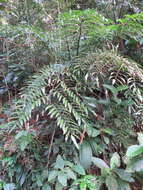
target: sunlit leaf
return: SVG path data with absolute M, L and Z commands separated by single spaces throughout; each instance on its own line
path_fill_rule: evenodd
M 57 177 L 58 173 L 56 170 L 54 170 L 49 173 L 48 181 L 52 181 L 53 180 Z
M 4 190 L 12 190 L 16 189 L 16 188 L 15 184 L 11 183 L 6 183 L 8 184 L 4 184 Z
M 138 140 L 140 145 L 143 145 L 143 133 L 138 133 Z
M 111 169 L 116 168 L 114 167 L 119 167 L 120 165 L 120 157 L 118 153 L 116 151 L 112 156 L 110 161 L 110 165 Z
M 58 174 L 58 178 L 59 184 L 60 182 L 63 186 L 67 186 L 67 175 L 65 173 L 61 172 L 59 172 Z
M 81 182 L 80 186 L 80 190 L 86 190 L 87 186 L 87 184 L 83 182 Z
M 51 190 L 51 189 L 50 185 L 47 185 L 47 184 L 43 186 L 42 189 L 43 190 Z
M 101 159 L 96 157 L 92 157 L 92 161 L 95 165 L 101 169 L 107 169 L 108 171 L 109 167 L 106 163 L 106 162 Z
M 136 160 L 131 160 L 131 161 L 127 166 L 127 170 L 126 168 L 127 172 L 136 172 L 134 171 L 138 172 L 142 172 L 143 170 L 143 160 L 141 159 L 134 159 Z
M 141 154 L 142 152 L 143 154 L 143 146 L 141 145 L 133 145 L 129 147 L 126 153 L 127 157 L 131 158 Z

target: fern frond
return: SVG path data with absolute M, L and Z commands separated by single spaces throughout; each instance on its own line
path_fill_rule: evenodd
M 18 101 L 16 102 L 14 111 L 13 112 L 11 116 L 11 120 L 16 120 L 12 122 L 12 128 L 11 130 L 15 128 L 22 128 L 25 123 L 31 118 L 32 111 L 36 108 L 49 102 L 50 102 L 51 94 L 52 89 L 49 89 L 48 94 L 48 96 L 46 92 L 46 87 L 49 86 L 53 85 L 52 83 L 51 76 L 55 75 L 55 78 L 57 75 L 57 78 L 59 73 L 64 69 L 64 66 L 60 68 L 57 67 L 57 71 L 55 71 L 55 68 L 51 66 L 52 67 L 48 66 L 43 69 L 37 74 L 33 76 L 31 80 L 29 80 L 26 87 L 22 89 L 21 93 L 19 95 L 20 97 Z M 8 124 L 11 126 L 11 123 Z M 55 74 L 56 72 L 56 76 Z
M 78 60 L 68 66 L 56 65 L 46 67 L 39 72 L 39 74 L 34 75 L 25 88 L 23 88 L 20 94 L 21 99 L 18 100 L 15 106 L 12 116 L 13 121 L 9 123 L 12 128 L 11 129 L 23 127 L 27 121 L 29 121 L 35 108 L 40 108 L 55 121 L 57 125 L 61 128 L 66 136 L 66 140 L 70 136 L 80 139 L 81 134 L 91 128 L 96 128 L 96 126 L 100 120 L 111 120 L 106 115 L 106 110 L 107 106 L 103 103 L 106 99 L 110 100 L 105 104 L 112 104 L 112 96 L 108 89 L 104 89 L 104 84 L 113 85 L 118 89 L 122 84 L 130 87 L 116 94 L 124 101 L 130 99 L 132 100 L 132 104 L 127 107 L 132 111 L 128 114 L 142 114 L 142 97 L 143 93 L 142 88 L 142 70 L 134 63 L 130 62 L 124 58 L 112 52 L 105 52 L 107 53 L 92 54 L 83 60 Z M 132 71 L 135 70 L 140 72 L 135 77 L 131 71 L 132 66 Z M 92 103 L 85 101 L 85 97 L 89 97 L 89 99 Z M 111 111 L 115 103 L 108 109 Z

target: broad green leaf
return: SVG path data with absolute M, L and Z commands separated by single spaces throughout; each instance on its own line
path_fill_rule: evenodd
M 131 173 L 127 172 L 123 169 L 116 169 L 115 171 L 120 178 L 125 181 L 130 182 L 134 182 L 134 180 L 131 175 L 133 175 Z
M 53 180 L 57 177 L 58 173 L 56 170 L 54 170 L 49 173 L 48 181 L 52 181 Z
M 101 159 L 96 157 L 92 157 L 92 161 L 95 165 L 101 169 L 110 169 L 108 165 L 107 166 L 106 162 Z
M 100 134 L 100 130 L 98 130 L 92 127 L 88 127 L 87 130 L 87 134 L 88 132 L 89 137 L 95 137 L 99 135 Z
M 42 175 L 41 173 L 43 179 L 46 179 L 48 177 L 49 173 L 48 169 L 46 169 L 42 171 Z
M 80 162 L 82 166 L 86 169 L 89 168 L 92 162 L 92 150 L 90 144 L 86 141 L 84 141 L 80 146 L 80 151 L 79 149 L 80 153 Z
M 136 172 L 134 171 L 138 172 L 142 172 L 143 170 L 143 159 L 139 160 L 138 158 L 137 160 L 133 160 L 127 165 L 127 169 L 125 169 L 129 172 Z
M 13 183 L 6 183 L 8 184 L 4 184 L 4 190 L 15 190 L 16 188 L 15 184 Z
M 120 180 L 118 178 L 117 182 L 118 180 L 118 190 L 131 190 L 129 183 L 125 182 L 126 181 Z
M 69 179 L 73 179 L 76 180 L 76 176 L 74 172 L 69 168 L 65 168 L 65 170 L 64 170 L 66 173 Z
M 55 167 L 53 168 L 62 169 L 64 168 L 64 161 L 60 155 L 58 155 L 56 161 Z
M 55 186 L 55 190 L 63 190 L 64 188 L 58 181 Z
M 65 160 L 65 165 L 70 167 L 71 169 L 73 167 L 73 163 L 69 161 Z
M 138 160 L 140 161 L 135 162 L 133 166 L 133 170 L 137 172 L 139 172 L 143 171 L 143 160 Z
M 43 185 L 43 183 L 42 176 L 37 175 L 39 176 L 35 177 L 37 178 L 36 183 L 38 186 L 38 187 L 42 187 Z
M 58 174 L 58 178 L 59 184 L 60 182 L 63 186 L 67 186 L 67 175 L 63 172 L 59 172 Z
M 96 181 L 96 186 L 95 190 L 101 190 L 101 186 L 103 185 L 104 181 L 105 180 L 98 179 L 100 180 Z
M 95 176 L 90 175 L 86 175 L 84 179 L 85 179 L 85 182 L 90 190 L 94 190 L 95 189 L 96 190 L 97 185 L 96 181 L 97 183 Z
M 111 169 L 115 168 L 116 167 L 120 167 L 120 157 L 118 153 L 116 151 L 112 156 L 110 161 L 110 165 Z
M 118 190 L 118 185 L 117 181 L 114 176 L 109 175 L 109 176 L 106 177 L 106 185 L 108 189 L 109 190 Z
M 1 182 L 0 184 L 0 190 L 4 189 L 3 188 L 3 184 Z
M 8 1 L 6 0 L 0 0 L 0 3 L 4 3 Z
M 131 146 L 127 149 L 126 156 L 130 158 L 132 158 L 136 156 L 141 154 L 142 152 L 143 154 L 143 146 L 141 145 L 133 145 Z
M 108 145 L 110 142 L 109 138 L 105 136 L 103 136 L 104 142 Z
M 47 184 L 43 186 L 42 189 L 43 190 L 51 190 L 51 189 L 50 185 Z
M 84 182 L 81 182 L 80 186 L 80 190 L 86 190 L 87 186 L 88 185 Z
M 75 166 L 73 167 L 75 168 L 73 168 L 75 172 L 76 172 L 81 175 L 85 175 L 85 171 L 83 167 L 79 164 Z
M 143 133 L 138 133 L 138 140 L 140 145 L 143 145 Z
M 97 187 L 95 183 L 91 181 L 92 182 L 88 184 L 88 188 L 91 190 L 97 190 Z

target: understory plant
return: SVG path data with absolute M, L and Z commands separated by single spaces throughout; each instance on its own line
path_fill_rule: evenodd
M 139 13 L 125 16 L 116 20 L 111 18 L 107 18 L 94 9 L 61 11 L 73 6 L 75 1 L 71 2 L 67 1 L 65 6 L 62 6 L 64 1 L 53 1 L 59 9 L 51 15 L 46 8 L 48 2 L 42 1 L 31 1 L 22 1 L 23 11 L 20 4 L 10 4 L 16 12 L 11 15 L 12 9 L 6 14 L 8 3 L 4 13 L 10 17 L 16 19 L 14 24 L 11 19 L 5 18 L 7 22 L 2 24 L 0 31 L 1 64 L 0 79 L 0 100 L 2 111 L 0 122 L 0 189 L 5 190 L 104 190 L 132 190 L 141 188 L 143 175 L 142 170 L 143 137 L 142 133 L 143 97 L 143 73 L 141 65 L 135 62 L 136 58 L 131 59 L 128 53 L 124 51 L 126 47 L 130 49 L 132 41 L 138 46 L 142 52 L 141 45 L 143 37 L 142 32 L 143 28 L 142 24 L 143 14 Z M 38 22 L 31 18 L 37 9 L 42 12 Z M 30 10 L 24 23 L 25 18 L 19 12 Z M 48 21 L 46 27 L 43 22 L 46 17 Z
M 19 95 L 19 100 L 15 102 L 15 107 L 9 119 L 9 123 L 5 125 L 1 125 L 1 135 L 2 140 L 1 145 L 2 158 L 1 167 L 7 168 L 5 171 L 5 176 L 3 184 L 13 184 L 13 188 L 26 188 L 32 179 L 32 185 L 28 189 L 39 188 L 52 188 L 60 189 L 69 188 L 75 179 L 75 187 L 70 188 L 78 188 L 78 183 L 81 189 L 94 188 L 89 184 L 93 177 L 83 177 L 79 180 L 80 175 L 85 175 L 85 171 L 89 174 L 95 174 L 96 178 L 95 183 L 95 187 L 100 190 L 106 185 L 108 189 L 119 188 L 119 183 L 122 188 L 129 188 L 129 183 L 134 181 L 131 174 L 126 174 L 125 167 L 120 168 L 125 151 L 136 139 L 135 129 L 136 122 L 138 125 L 138 130 L 140 130 L 142 111 L 142 89 L 139 81 L 142 81 L 142 71 L 136 63 L 129 61 L 113 52 L 107 51 L 88 55 L 85 60 L 78 60 L 66 65 L 54 64 L 43 69 L 38 74 L 34 75 Z M 19 178 L 15 178 L 15 172 L 21 172 Z M 129 179 L 125 179 L 124 175 L 127 175 Z M 109 158 L 113 154 L 111 162 Z M 115 166 L 117 165 L 117 171 Z

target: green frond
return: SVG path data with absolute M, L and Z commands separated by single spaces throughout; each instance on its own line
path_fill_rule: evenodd
M 94 128 L 98 122 L 98 114 L 102 115 L 104 121 L 107 117 L 105 113 L 106 105 L 99 103 L 109 99 L 110 104 L 115 101 L 120 105 L 122 100 L 126 101 L 130 98 L 132 103 L 127 103 L 128 110 L 132 110 L 128 113 L 142 114 L 142 88 L 140 84 L 142 83 L 142 71 L 136 63 L 128 61 L 128 60 L 112 52 L 107 52 L 98 54 L 97 53 L 89 55 L 83 60 L 78 60 L 68 66 L 52 65 L 44 68 L 37 74 L 33 76 L 31 80 L 27 82 L 27 86 L 20 93 L 20 98 L 15 105 L 15 109 L 12 114 L 12 126 L 11 130 L 15 128 L 22 128 L 30 119 L 35 108 L 41 108 L 46 114 L 50 116 L 63 131 L 66 136 L 72 135 L 79 139 L 82 131 L 92 127 Z M 90 97 L 88 101 L 93 101 L 88 103 L 86 97 Z M 133 74 L 136 70 L 136 75 Z M 111 96 L 111 90 L 113 94 Z

